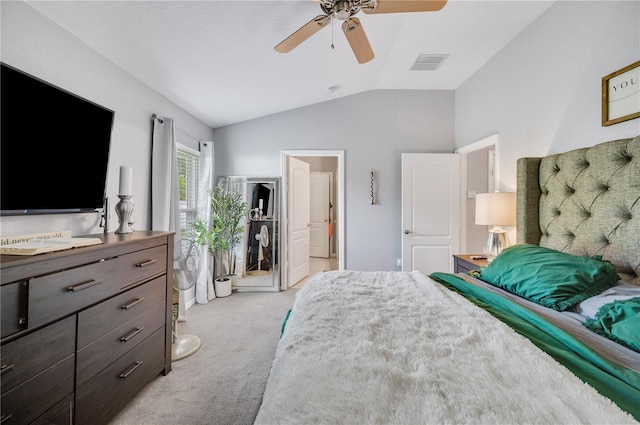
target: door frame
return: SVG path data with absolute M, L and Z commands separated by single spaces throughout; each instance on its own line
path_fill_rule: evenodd
M 343 270 L 345 266 L 345 257 L 346 248 L 345 239 L 345 229 L 346 225 L 345 214 L 345 150 L 281 150 L 281 165 L 282 187 L 282 205 L 283 217 L 281 217 L 282 222 L 280 228 L 284 233 L 281 238 L 281 241 L 285 241 L 281 251 L 281 257 L 284 261 L 282 269 L 282 275 L 280 290 L 287 290 L 289 281 L 287 257 L 288 253 L 287 238 L 288 216 L 287 218 L 288 204 L 289 186 L 287 166 L 289 157 L 298 157 L 302 156 L 313 157 L 336 157 L 338 162 L 337 167 L 338 169 L 336 179 L 336 199 L 338 204 L 337 213 L 338 261 L 338 269 Z

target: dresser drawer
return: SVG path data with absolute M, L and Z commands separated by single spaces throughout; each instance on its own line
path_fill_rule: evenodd
M 77 368 L 76 385 L 81 385 L 99 372 L 110 363 L 134 348 L 157 330 L 164 326 L 166 308 L 164 303 L 160 303 L 101 338 L 77 352 Z
M 75 352 L 76 320 L 75 315 L 62 320 L 9 343 L 2 345 L 1 350 L 1 388 L 3 394 L 10 390 L 18 384 L 28 379 Z
M 35 420 L 30 425 L 73 425 L 73 396 L 71 395 L 62 400 Z
M 73 393 L 74 387 L 73 373 L 74 369 L 75 357 L 71 355 L 1 396 L 1 408 L 3 420 L 3 424 L 26 424 L 40 416 L 66 397 Z
M 166 276 L 161 276 L 146 283 L 81 312 L 78 315 L 78 350 L 82 348 L 115 329 L 161 302 L 164 304 L 166 296 Z
M 166 272 L 166 246 L 158 246 L 68 270 L 32 279 L 29 283 L 29 302 L 28 323 L 29 327 L 34 327 L 75 312 L 105 299 L 120 292 L 125 288 L 135 283 L 162 273 Z
M 467 274 L 469 272 L 473 270 L 477 270 L 474 268 L 470 268 L 467 263 L 458 262 L 454 269 L 455 273 L 463 273 Z
M 2 308 L 0 312 L 0 337 L 4 337 L 27 328 L 26 314 L 27 306 L 26 282 L 16 282 L 14 283 L 5 285 L 0 288 L 0 300 L 2 300 Z
M 107 424 L 129 402 L 134 398 L 136 394 L 162 372 L 165 362 L 164 355 L 165 333 L 164 328 L 157 331 L 133 349 L 110 365 L 93 378 L 76 390 L 76 424 Z

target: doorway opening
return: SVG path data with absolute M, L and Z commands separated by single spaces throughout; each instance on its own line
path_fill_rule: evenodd
M 331 214 L 331 256 L 337 260 L 337 269 L 345 269 L 345 201 L 344 178 L 345 174 L 344 165 L 344 150 L 282 150 L 281 155 L 282 195 L 283 213 L 281 229 L 282 233 L 282 256 L 281 285 L 280 289 L 285 290 L 299 282 L 291 282 L 291 266 L 290 255 L 293 254 L 290 238 L 290 217 L 289 208 L 293 204 L 292 200 L 294 183 L 289 170 L 291 158 L 295 159 L 306 158 L 310 163 L 321 164 L 323 159 L 327 159 L 329 163 L 335 164 L 335 170 L 316 169 L 313 171 L 332 173 L 334 193 L 332 197 Z M 310 221 L 306 226 L 310 229 Z M 315 270 L 310 266 L 310 272 Z M 319 263 L 315 260 L 314 264 Z
M 477 193 L 490 193 L 499 190 L 499 170 L 497 165 L 499 157 L 499 134 L 494 134 L 455 151 L 463 156 L 462 168 L 463 172 L 462 188 L 464 201 L 461 208 L 463 224 L 461 237 L 463 253 L 481 254 L 487 238 L 488 226 L 475 225 L 475 198 Z

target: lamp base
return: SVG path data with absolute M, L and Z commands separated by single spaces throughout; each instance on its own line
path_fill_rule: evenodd
M 508 246 L 506 234 L 506 231 L 505 231 L 499 227 L 495 227 L 489 231 L 489 236 L 484 250 L 484 254 L 486 255 L 489 262 L 493 260 L 504 248 Z

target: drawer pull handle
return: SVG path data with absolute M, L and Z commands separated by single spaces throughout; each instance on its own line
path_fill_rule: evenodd
M 136 335 L 144 330 L 144 327 L 137 327 L 137 328 L 133 330 L 128 334 L 120 338 L 121 343 L 122 342 L 126 342 L 132 338 Z
M 151 259 L 153 260 L 148 260 L 141 263 L 136 264 L 136 267 L 140 268 L 155 264 L 158 261 L 155 259 Z
M 125 379 L 132 373 L 141 365 L 142 365 L 143 361 L 136 361 L 136 362 L 131 368 L 126 371 L 122 373 L 121 373 L 119 377 L 122 379 Z
M 121 306 L 121 309 L 126 310 L 127 310 L 144 301 L 144 297 L 140 298 L 139 298 L 132 302 L 128 304 L 124 305 Z
M 0 418 L 0 424 L 4 424 L 8 423 L 11 419 L 12 418 L 12 414 L 7 414 L 9 415 L 2 415 Z
M 102 279 L 91 279 L 91 280 L 81 283 L 67 287 L 67 291 L 72 292 L 76 292 L 81 290 L 86 289 L 91 287 L 102 283 Z
M 3 364 L 0 368 L 0 376 L 2 376 L 14 370 L 14 364 L 8 364 L 10 365 Z

